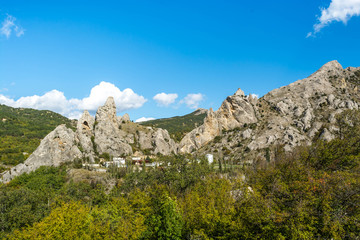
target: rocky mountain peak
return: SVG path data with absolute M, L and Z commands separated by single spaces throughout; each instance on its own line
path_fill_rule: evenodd
M 116 123 L 116 107 L 115 102 L 113 97 L 108 97 L 105 104 L 103 106 L 99 107 L 96 113 L 96 118 L 95 116 L 96 121 L 100 122 L 101 121 L 106 121 L 106 119 L 110 120 L 115 123 Z
M 337 76 L 341 75 L 343 71 L 343 67 L 342 66 L 338 61 L 334 60 L 335 61 L 331 61 L 322 66 L 320 69 L 310 76 L 308 77 L 316 80 L 324 80 L 324 79 L 328 80 L 330 76 Z
M 115 107 L 116 108 L 115 102 L 113 97 L 111 96 L 109 96 L 106 101 L 104 105 L 105 106 L 109 106 L 110 109 L 110 107 L 113 108 Z
M 341 64 L 336 60 L 332 60 L 334 61 L 331 61 L 325 64 L 319 69 L 320 71 L 333 70 L 343 70 L 343 68 Z
M 315 136 L 330 141 L 336 133 L 335 116 L 346 109 L 359 109 L 360 99 L 358 85 L 360 81 L 360 69 L 348 67 L 345 71 L 338 61 L 330 61 L 309 77 L 271 91 L 263 97 L 259 99 L 250 96 L 246 97 L 241 89 L 238 89 L 234 95 L 227 97 L 218 110 L 214 112 L 210 111 L 205 119 L 204 124 L 186 135 L 180 143 L 180 152 L 191 152 L 195 150 L 207 152 L 219 152 L 230 147 L 232 154 L 244 156 L 248 153 L 253 154 L 267 148 L 280 144 L 288 151 L 301 144 L 309 144 Z
M 241 96 L 241 97 L 245 97 L 245 95 L 243 91 L 239 88 L 238 89 L 235 93 L 234 95 Z

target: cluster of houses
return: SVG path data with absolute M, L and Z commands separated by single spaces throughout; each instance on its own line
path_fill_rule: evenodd
M 151 162 L 144 157 L 132 157 L 130 161 L 130 164 L 134 165 L 141 166 L 145 163 L 145 166 L 148 167 L 156 167 L 157 165 L 157 163 L 155 162 Z M 113 161 L 109 161 L 103 162 L 103 166 L 107 168 L 111 166 L 122 167 L 126 167 L 126 159 L 124 158 L 119 157 L 115 157 L 111 160 Z
M 128 165 L 135 165 L 141 167 L 145 165 L 145 167 L 158 167 L 161 165 L 157 162 L 151 162 L 149 157 L 147 156 L 134 156 L 129 160 L 124 159 L 126 158 L 118 157 L 113 157 L 112 160 L 108 161 L 101 160 L 99 164 L 93 164 L 85 163 L 83 164 L 83 168 L 90 168 L 96 171 L 102 172 L 106 172 L 108 168 L 113 166 L 118 168 L 125 167 Z M 213 155 L 211 154 L 207 154 L 205 155 L 207 159 L 209 164 L 212 164 L 214 160 L 213 159 Z

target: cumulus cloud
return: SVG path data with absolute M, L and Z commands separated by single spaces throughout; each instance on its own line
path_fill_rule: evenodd
M 153 98 L 158 104 L 160 106 L 164 106 L 166 107 L 175 102 L 175 101 L 178 97 L 179 96 L 175 93 L 165 94 L 167 93 L 158 93 L 160 94 L 156 94 Z
M 318 19 L 318 23 L 316 23 L 313 27 L 313 32 L 309 32 L 307 36 L 308 37 L 313 36 L 326 26 L 332 23 L 333 22 L 342 22 L 345 24 L 354 16 L 359 16 L 360 14 L 360 0 L 332 0 L 329 7 L 327 8 L 322 8 L 321 11 L 321 15 Z
M 89 97 L 81 99 L 71 98 L 73 99 L 67 99 L 64 94 L 64 93 L 57 90 L 50 91 L 41 96 L 36 95 L 23 97 L 17 100 L 15 100 L 0 94 L 0 104 L 4 104 L 9 106 L 16 107 L 32 108 L 42 110 L 50 110 L 56 112 L 73 119 L 78 119 L 81 115 L 83 110 L 95 111 L 100 106 L 104 104 L 108 96 L 113 96 L 117 107 L 117 111 L 120 112 L 141 107 L 147 100 L 142 96 L 140 96 L 128 88 L 122 91 L 112 83 L 102 82 L 101 83 L 92 88 Z
M 4 35 L 7 38 L 9 38 L 13 32 L 14 32 L 17 37 L 19 37 L 23 35 L 24 34 L 24 30 L 21 26 L 16 23 L 16 18 L 10 15 L 7 15 L 7 16 L 4 20 L 1 25 L 0 31 L 0 35 Z
M 148 121 L 153 120 L 155 120 L 155 118 L 149 117 L 150 118 L 142 117 L 134 121 L 136 122 L 136 123 Z
M 200 102 L 204 100 L 204 95 L 200 93 L 196 93 L 198 94 L 188 94 L 185 98 L 180 101 L 180 103 L 183 103 L 187 105 L 187 107 L 191 108 L 192 109 L 197 109 L 200 103 Z
M 122 91 L 113 84 L 108 82 L 101 82 L 100 84 L 92 88 L 89 97 L 83 99 L 77 102 L 79 109 L 85 110 L 95 111 L 100 106 L 104 104 L 108 96 L 113 96 L 117 106 L 117 110 L 120 112 L 130 109 L 135 109 L 140 107 L 147 101 L 144 97 L 137 94 L 131 89 L 127 88 Z

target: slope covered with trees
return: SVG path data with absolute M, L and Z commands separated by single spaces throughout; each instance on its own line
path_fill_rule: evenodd
M 234 168 L 216 167 L 219 162 L 223 167 L 227 161 L 217 158 L 218 163 L 209 165 L 204 159 L 188 156 L 161 157 L 157 160 L 164 166 L 159 168 L 139 169 L 133 166 L 121 169 L 112 169 L 105 178 L 115 180 L 115 185 L 110 192 L 107 185 L 100 181 L 90 180 L 88 176 L 82 181 L 73 181 L 67 172 L 71 165 L 58 167 L 43 167 L 32 173 L 19 176 L 6 185 L 0 186 L 0 237 L 11 239 L 167 239 L 357 239 L 360 231 L 360 113 L 356 111 L 347 111 L 336 120 L 340 135 L 329 143 L 319 139 L 310 146 L 301 146 L 290 152 L 284 152 L 279 145 L 271 162 L 255 162 L 251 165 Z
M 50 111 L 44 110 L 43 111 L 23 108 L 14 108 L 3 105 L 0 105 L 0 164 L 9 165 L 15 165 L 24 161 L 38 146 L 41 140 L 42 139 L 57 126 L 61 124 L 65 124 L 70 127 L 74 126 L 74 122 L 59 114 Z M 0 169 L 1 172 L 4 169 Z
M 189 114 L 182 116 L 178 116 L 170 118 L 167 118 L 152 120 L 140 123 L 141 125 L 148 126 L 165 129 L 169 132 L 170 136 L 175 140 L 179 142 L 185 135 L 187 133 L 191 131 L 198 126 L 200 126 L 204 121 L 205 116 L 206 118 L 206 114 L 207 110 L 201 109 L 199 109 Z

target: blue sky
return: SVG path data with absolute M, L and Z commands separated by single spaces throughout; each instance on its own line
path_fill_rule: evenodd
M 337 60 L 345 67 L 360 66 L 360 0 L 356 0 L 230 1 L 59 1 L 36 1 L 0 0 L 0 103 L 18 107 L 29 107 L 54 110 L 67 116 L 76 117 L 84 108 L 93 111 L 104 102 L 105 95 L 113 94 L 121 114 L 128 112 L 133 120 L 143 117 L 161 118 L 187 114 L 197 107 L 217 109 L 225 98 L 240 88 L 247 94 L 253 93 L 262 96 L 271 90 L 308 76 L 328 61 Z

